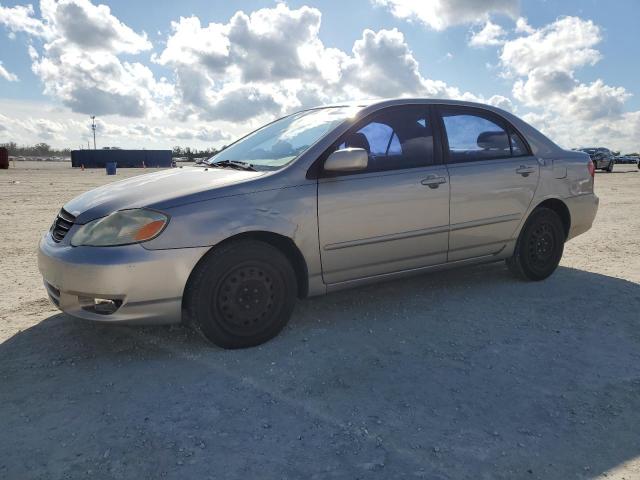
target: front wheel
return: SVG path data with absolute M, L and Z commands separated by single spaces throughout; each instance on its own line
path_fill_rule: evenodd
M 547 278 L 555 271 L 562 257 L 565 239 L 564 229 L 560 218 L 557 213 L 550 209 L 542 207 L 534 210 L 527 221 L 518 239 L 513 256 L 506 261 L 510 271 L 518 277 L 528 280 L 539 281 Z
M 214 249 L 196 266 L 187 286 L 184 303 L 187 319 L 206 339 L 223 348 L 244 348 L 259 345 L 276 336 L 286 325 L 293 310 L 297 289 L 296 276 L 290 262 L 280 250 L 264 242 L 252 240 L 240 240 Z
M 612 172 L 614 167 L 614 163 L 612 161 L 607 168 L 606 170 L 609 174 L 610 173 Z

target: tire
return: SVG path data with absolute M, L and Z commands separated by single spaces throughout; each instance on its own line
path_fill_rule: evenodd
M 261 344 L 275 337 L 284 327 L 290 319 L 296 299 L 297 287 L 296 275 L 290 262 L 281 251 L 264 242 L 253 240 L 240 240 L 216 248 L 206 255 L 193 271 L 186 288 L 184 305 L 186 320 L 208 340 L 218 346 L 229 349 L 246 348 Z
M 612 172 L 614 167 L 614 163 L 612 161 L 607 168 L 606 170 L 609 174 L 610 173 Z
M 509 270 L 516 276 L 525 280 L 539 281 L 547 278 L 555 271 L 562 257 L 565 240 L 565 235 L 562 222 L 557 213 L 547 208 L 541 207 L 534 210 L 530 216 L 520 234 L 512 257 L 506 260 Z

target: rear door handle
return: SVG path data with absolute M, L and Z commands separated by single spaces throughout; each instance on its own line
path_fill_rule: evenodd
M 421 181 L 422 186 L 423 185 L 428 186 L 433 189 L 438 188 L 440 184 L 442 184 L 446 183 L 446 178 L 442 176 L 430 175 Z
M 530 174 L 535 172 L 535 168 L 529 166 L 521 165 L 520 167 L 516 169 L 516 173 L 519 174 L 523 176 L 527 176 Z

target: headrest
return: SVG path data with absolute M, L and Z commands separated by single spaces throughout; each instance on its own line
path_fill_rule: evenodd
M 350 134 L 345 141 L 345 146 L 348 148 L 360 148 L 365 149 L 370 154 L 370 146 L 369 142 L 367 138 L 364 134 L 360 132 Z
M 480 134 L 477 139 L 477 144 L 479 148 L 487 150 L 506 150 L 510 149 L 509 141 L 506 132 L 502 131 L 487 131 Z

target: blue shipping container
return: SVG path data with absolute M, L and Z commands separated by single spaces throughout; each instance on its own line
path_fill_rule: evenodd
M 107 163 L 117 162 L 118 168 L 133 168 L 145 166 L 149 168 L 167 168 L 172 166 L 172 150 L 108 150 L 75 150 L 71 152 L 71 157 L 72 167 L 97 168 L 105 168 Z

